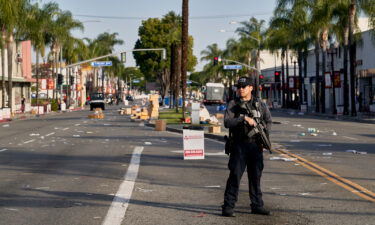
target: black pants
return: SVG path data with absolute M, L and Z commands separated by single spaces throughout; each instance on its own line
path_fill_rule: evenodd
M 230 173 L 229 177 L 227 181 L 226 188 L 224 196 L 224 206 L 234 208 L 238 198 L 238 194 L 240 183 L 241 178 L 246 168 L 247 168 L 248 179 L 249 183 L 249 194 L 251 203 L 251 207 L 262 207 L 263 205 L 262 194 L 260 186 L 260 182 L 263 168 L 264 167 L 263 160 L 263 154 L 257 145 L 253 142 L 240 142 L 235 144 L 235 148 L 230 155 L 228 166 Z

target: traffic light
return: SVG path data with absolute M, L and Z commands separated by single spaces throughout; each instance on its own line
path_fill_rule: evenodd
M 126 62 L 126 52 L 124 52 L 120 54 L 121 62 L 124 63 Z
M 276 83 L 280 82 L 281 72 L 282 71 L 275 71 L 274 73 L 274 77 L 275 83 Z
M 260 74 L 259 77 L 259 84 L 262 84 L 264 80 L 264 75 Z
M 70 76 L 70 85 L 73 85 L 74 83 L 74 76 Z
M 60 85 L 64 84 L 63 83 L 63 75 L 62 74 L 58 74 L 57 80 L 57 84 Z
M 214 66 L 218 65 L 219 58 L 218 57 L 214 57 L 213 61 L 213 65 L 216 65 Z

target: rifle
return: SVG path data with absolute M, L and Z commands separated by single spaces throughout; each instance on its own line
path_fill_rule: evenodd
M 266 127 L 263 120 L 260 119 L 260 117 L 255 117 L 249 108 L 248 104 L 244 103 L 243 103 L 239 106 L 244 109 L 245 109 L 249 117 L 251 117 L 256 123 L 257 124 L 248 134 L 249 137 L 251 137 L 254 135 L 257 135 L 259 139 L 261 145 L 268 150 L 270 154 L 272 154 L 271 147 L 271 143 L 267 134 L 266 133 Z M 258 106 L 256 106 L 257 111 L 259 111 L 258 108 Z M 251 133 L 253 134 L 250 136 L 249 135 Z M 244 106 L 245 104 L 245 108 Z

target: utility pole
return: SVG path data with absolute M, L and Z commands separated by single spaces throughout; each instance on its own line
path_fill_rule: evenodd
M 182 86 L 182 94 L 183 104 L 182 106 L 183 118 L 185 118 L 185 107 L 186 87 L 187 68 L 188 48 L 188 28 L 189 8 L 189 0 L 183 0 L 182 3 L 182 41 L 181 39 L 182 47 L 182 61 L 181 66 Z

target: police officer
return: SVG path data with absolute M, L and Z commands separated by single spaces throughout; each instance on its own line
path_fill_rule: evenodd
M 253 116 L 257 116 L 264 121 L 268 131 L 270 130 L 272 121 L 270 113 L 266 105 L 258 100 L 252 94 L 254 87 L 252 80 L 247 77 L 241 77 L 237 83 L 237 88 L 239 99 L 231 100 L 228 104 L 224 119 L 225 126 L 232 133 L 232 137 L 234 141 L 234 145 L 231 151 L 228 166 L 230 173 L 228 178 L 224 195 L 224 203 L 222 206 L 222 216 L 233 217 L 234 215 L 233 210 L 237 201 L 240 182 L 242 176 L 246 168 L 249 182 L 249 192 L 251 204 L 251 210 L 252 214 L 270 215 L 270 212 L 264 208 L 260 183 L 262 172 L 264 166 L 263 161 L 263 148 L 258 142 L 256 136 L 252 131 L 256 124 L 255 120 L 249 117 L 248 110 L 244 109 L 243 105 L 247 103 L 247 109 L 251 109 Z

